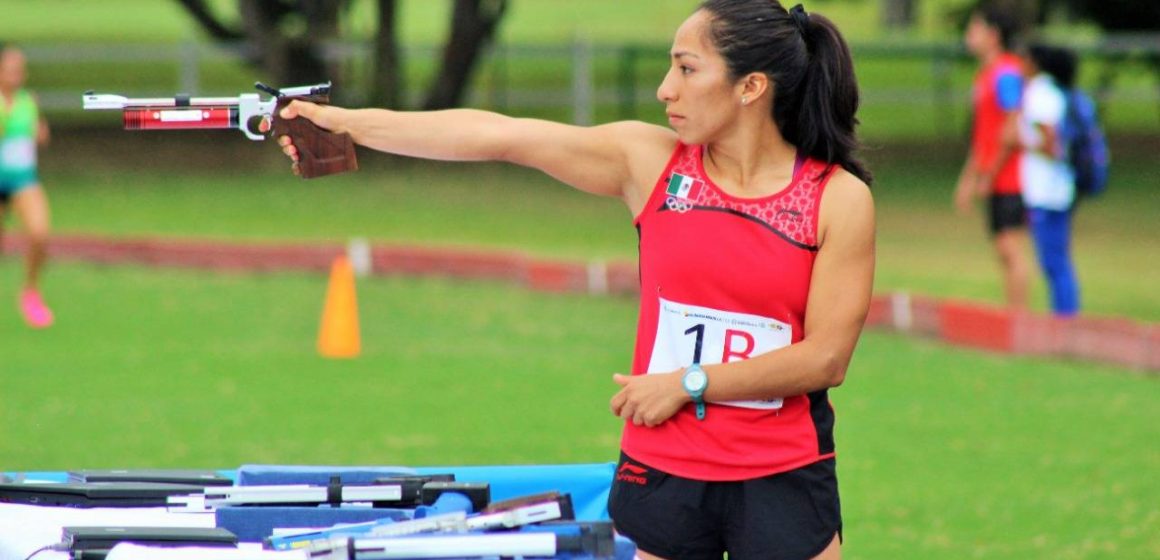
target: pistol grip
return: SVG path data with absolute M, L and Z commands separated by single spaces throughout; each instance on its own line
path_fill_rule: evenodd
M 273 133 L 276 138 L 284 135 L 289 136 L 297 149 L 299 158 L 298 163 L 299 175 L 303 178 L 307 179 L 349 171 L 357 170 L 358 166 L 353 141 L 348 133 L 335 133 L 322 128 L 303 118 L 283 119 L 280 115 L 280 110 L 294 98 L 281 98 L 276 105 L 273 121 Z

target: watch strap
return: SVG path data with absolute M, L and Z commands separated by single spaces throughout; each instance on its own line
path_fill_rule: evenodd
M 705 387 L 697 392 L 690 391 L 684 384 L 684 379 L 682 379 L 682 386 L 692 399 L 695 407 L 696 416 L 698 420 L 704 420 L 706 413 L 706 404 L 703 398 L 704 391 L 707 386 L 707 375 L 698 363 L 694 363 L 686 368 L 683 375 L 686 376 L 693 372 L 699 372 L 706 381 Z

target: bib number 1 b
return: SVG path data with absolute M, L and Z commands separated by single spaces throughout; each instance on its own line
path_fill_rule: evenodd
M 792 326 L 770 318 L 678 303 L 660 297 L 658 325 L 648 373 L 664 373 L 684 368 L 693 363 L 711 365 L 748 359 L 789 345 L 792 340 Z M 782 407 L 782 399 L 734 401 L 715 403 L 733 406 L 758 409 L 778 409 Z

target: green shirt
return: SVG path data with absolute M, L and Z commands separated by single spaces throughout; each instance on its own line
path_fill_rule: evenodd
M 26 172 L 36 169 L 36 142 L 38 134 L 39 120 L 37 105 L 32 95 L 26 90 L 21 89 L 16 92 L 11 105 L 4 95 L 0 93 L 0 175 Z

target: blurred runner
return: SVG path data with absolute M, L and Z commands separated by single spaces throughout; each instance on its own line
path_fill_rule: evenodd
M 14 46 L 0 43 L 0 234 L 9 208 L 15 211 L 27 234 L 26 272 L 18 303 L 19 309 L 27 324 L 35 328 L 44 328 L 53 324 L 53 313 L 44 302 L 39 289 L 40 274 L 46 261 L 49 229 L 49 205 L 37 174 L 37 148 L 49 141 L 49 130 L 46 122 L 40 117 L 36 101 L 31 93 L 25 89 L 26 67 L 24 54 Z

